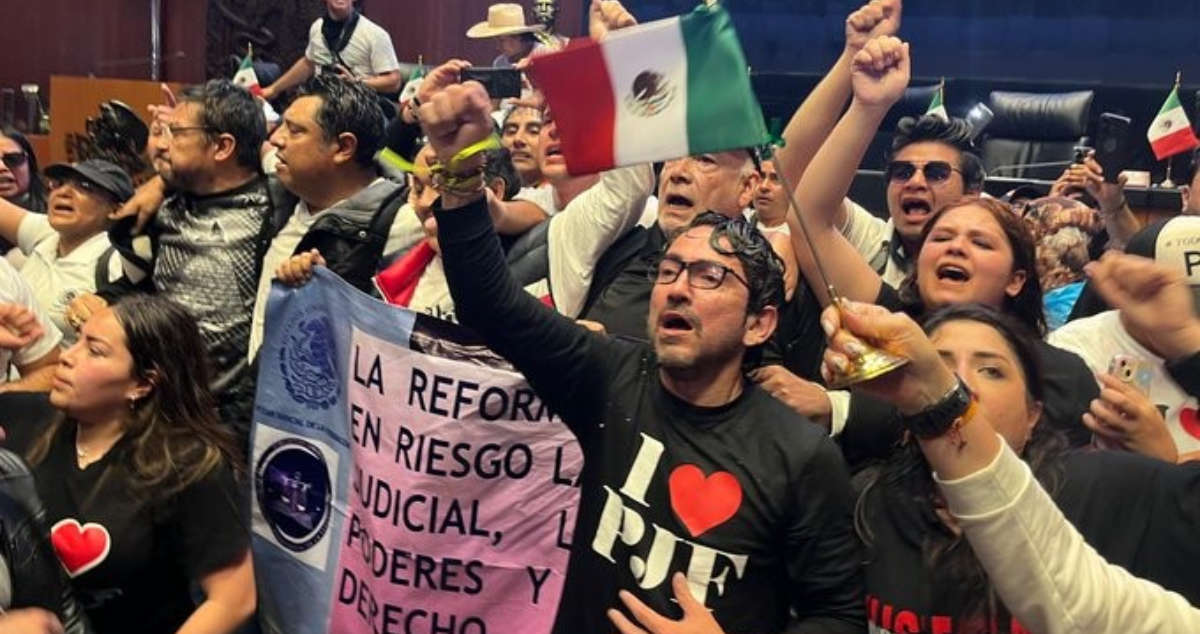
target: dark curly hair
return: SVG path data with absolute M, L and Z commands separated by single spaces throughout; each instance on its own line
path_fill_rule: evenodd
M 955 534 L 942 524 L 935 512 L 941 498 L 931 474 L 932 470 L 915 442 L 906 441 L 888 457 L 866 468 L 854 478 L 860 489 L 854 516 L 855 530 L 866 547 L 868 560 L 874 556 L 876 522 L 911 522 L 926 526 L 920 546 L 925 567 L 936 572 L 944 587 L 953 589 L 952 602 L 960 607 L 954 621 L 965 623 L 992 623 L 1001 621 L 999 602 L 986 573 L 963 536 Z M 1028 402 L 1039 402 L 1044 398 L 1043 375 L 1032 339 L 1024 325 L 1009 315 L 979 304 L 948 306 L 931 313 L 922 326 L 930 334 L 951 321 L 970 321 L 989 326 L 1002 336 L 1017 358 L 1024 379 Z M 1021 453 L 1042 486 L 1053 495 L 1061 485 L 1064 471 L 1062 459 L 1068 449 L 1065 435 L 1050 425 L 1037 424 Z
M 918 118 L 904 117 L 897 124 L 888 158 L 888 161 L 903 148 L 911 144 L 921 142 L 935 142 L 947 145 L 959 151 L 961 157 L 959 163 L 966 191 L 981 191 L 986 176 L 982 161 L 975 153 L 971 137 L 971 127 L 965 120 L 958 118 L 943 119 L 932 115 L 925 115 Z
M 706 226 L 714 227 L 709 239 L 709 244 L 718 254 L 736 257 L 742 265 L 749 291 L 748 312 L 756 314 L 768 306 L 781 307 L 785 296 L 783 276 L 785 266 L 770 243 L 756 227 L 741 217 L 731 218 L 712 211 L 706 211 L 696 216 L 684 230 L 668 241 L 665 248 L 669 248 L 674 239 L 693 227 Z M 722 242 L 722 238 L 728 241 L 729 248 Z
M 299 96 L 317 96 L 322 103 L 315 118 L 326 140 L 332 140 L 344 133 L 351 133 L 357 141 L 355 160 L 361 167 L 371 167 L 376 153 L 384 146 L 385 117 L 374 91 L 361 82 L 345 79 L 333 73 L 320 73 L 308 80 L 300 89 Z

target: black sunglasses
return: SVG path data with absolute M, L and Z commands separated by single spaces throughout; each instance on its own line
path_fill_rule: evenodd
M 0 154 L 0 160 L 6 168 L 11 169 L 19 168 L 27 163 L 28 157 L 26 153 L 21 151 Z
M 923 163 L 916 163 L 909 161 L 891 161 L 886 167 L 886 174 L 889 180 L 896 182 L 908 182 L 915 174 L 919 168 L 922 172 L 926 181 L 933 183 L 942 183 L 949 179 L 954 172 L 961 172 L 961 170 L 944 161 L 931 161 Z
M 648 272 L 648 276 L 653 283 L 660 284 L 673 284 L 683 272 L 687 270 L 687 281 L 689 286 L 699 289 L 714 289 L 720 287 L 724 280 L 726 275 L 731 275 L 745 286 L 749 287 L 748 282 L 731 269 L 719 263 L 705 260 L 687 262 L 671 257 L 663 257 L 655 268 Z

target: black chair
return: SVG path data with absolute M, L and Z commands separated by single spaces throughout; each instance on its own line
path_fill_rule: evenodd
M 986 131 L 987 136 L 982 145 L 982 159 L 990 176 L 1054 180 L 1065 170 L 1065 165 L 1038 167 L 1022 167 L 1030 163 L 1067 162 L 1073 158 L 1075 147 L 1086 144 L 1086 133 L 1094 95 L 1092 91 L 1046 94 L 995 91 L 990 94 L 990 107 L 995 116 Z

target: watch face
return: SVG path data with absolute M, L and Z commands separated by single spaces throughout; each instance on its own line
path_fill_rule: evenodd
M 942 435 L 953 425 L 955 421 L 966 413 L 971 403 L 970 394 L 960 379 L 958 385 L 939 402 L 923 412 L 904 418 L 904 425 L 916 435 L 921 438 L 932 438 Z

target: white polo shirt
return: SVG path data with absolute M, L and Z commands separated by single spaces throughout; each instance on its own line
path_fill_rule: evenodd
M 47 316 L 46 312 L 35 298 L 31 287 L 12 266 L 4 258 L 0 258 L 0 303 L 18 304 L 31 310 L 43 326 L 43 336 L 17 351 L 0 348 L 0 368 L 7 369 L 10 362 L 19 365 L 26 365 L 37 361 L 53 350 L 62 340 L 62 333 Z M 0 384 L 7 380 L 7 373 L 0 371 Z
M 63 334 L 64 342 L 68 345 L 75 340 L 75 331 L 65 320 L 66 307 L 76 296 L 96 292 L 96 263 L 110 245 L 107 233 L 100 232 L 64 256 L 58 257 L 59 235 L 50 225 L 46 215 L 30 213 L 25 216 L 18 229 L 18 247 L 27 257 L 19 271 L 31 288 L 33 296 L 53 323 Z M 111 257 L 105 273 L 109 282 L 121 276 L 121 258 Z

